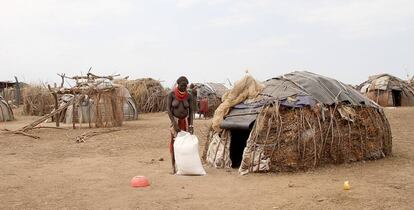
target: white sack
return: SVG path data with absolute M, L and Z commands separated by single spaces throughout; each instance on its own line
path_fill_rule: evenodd
M 187 132 L 182 131 L 178 133 L 174 143 L 174 154 L 176 163 L 177 175 L 205 175 L 206 173 L 203 167 L 200 159 L 199 152 L 198 147 L 199 149 L 198 139 L 195 135 L 191 135 L 191 134 Z

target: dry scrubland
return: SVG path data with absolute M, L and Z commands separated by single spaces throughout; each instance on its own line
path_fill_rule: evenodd
M 76 143 L 74 138 L 90 129 L 65 130 L 45 129 L 30 131 L 42 138 L 37 139 L 16 135 L 0 135 L 0 209 L 21 209 L 25 208 L 40 209 L 70 208 L 89 209 L 132 209 L 294 209 L 412 209 L 414 201 L 414 108 L 384 109 L 391 125 L 393 136 L 393 156 L 378 161 L 362 162 L 343 165 L 331 165 L 308 172 L 267 174 L 250 174 L 246 176 L 239 176 L 236 169 L 225 170 L 210 168 L 206 168 L 208 175 L 203 177 L 170 176 L 170 161 L 168 149 L 168 119 L 166 113 L 140 114 L 140 120 L 125 123 L 121 131 L 88 138 L 85 143 Z M 136 175 L 145 175 L 150 179 L 151 187 L 143 189 L 131 188 L 129 184 L 131 178 Z M 17 121 L 0 124 L 0 128 L 15 129 L 37 118 L 17 115 Z M 210 120 L 196 120 L 195 125 L 201 147 L 205 141 L 205 136 Z M 346 191 L 341 189 L 344 180 L 350 180 L 352 190 Z

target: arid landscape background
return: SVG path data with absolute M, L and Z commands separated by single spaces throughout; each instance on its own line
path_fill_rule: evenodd
M 168 131 L 169 121 L 166 113 L 141 114 L 138 121 L 125 122 L 120 131 L 96 136 L 88 139 L 83 143 L 76 143 L 75 137 L 90 130 L 86 128 L 72 130 L 69 125 L 64 125 L 65 129 L 37 129 L 29 132 L 42 138 L 34 139 L 20 135 L 0 134 L 0 209 L 54 209 L 58 208 L 81 209 L 256 209 L 405 209 L 412 209 L 414 194 L 414 108 L 386 108 L 385 111 L 392 128 L 393 140 L 393 156 L 379 160 L 340 165 L 331 165 L 306 172 L 286 173 L 249 174 L 240 177 L 236 169 L 215 169 L 206 166 L 207 175 L 202 177 L 192 176 L 180 176 L 170 175 L 171 167 L 168 146 Z M 16 129 L 36 119 L 36 117 L 21 116 L 18 109 L 15 113 L 17 120 L 0 124 L 0 129 Z M 202 152 L 210 120 L 195 120 L 195 133 L 199 138 Z M 147 188 L 131 188 L 130 179 L 137 175 L 144 175 L 150 180 L 151 186 Z M 344 191 L 342 185 L 348 179 L 352 190 Z

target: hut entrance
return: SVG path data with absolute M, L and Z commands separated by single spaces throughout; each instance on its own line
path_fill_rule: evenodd
M 394 106 L 401 106 L 401 91 L 399 90 L 392 90 L 392 94 Z
M 230 158 L 232 162 L 232 168 L 239 168 L 241 164 L 244 149 L 246 146 L 247 138 L 248 140 L 251 130 L 249 129 L 247 130 L 231 130 L 230 152 Z

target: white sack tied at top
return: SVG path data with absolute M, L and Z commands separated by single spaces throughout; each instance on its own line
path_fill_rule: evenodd
M 199 142 L 196 136 L 184 131 L 180 131 L 175 139 L 174 146 L 174 155 L 176 163 L 177 175 L 205 175 L 206 173 L 202 165 L 199 154 Z

